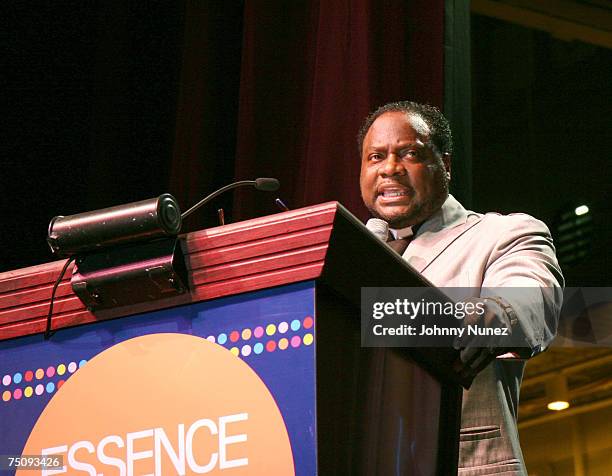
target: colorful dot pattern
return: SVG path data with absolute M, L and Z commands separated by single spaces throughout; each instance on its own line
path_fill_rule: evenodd
M 12 374 L 6 374 L 2 376 L 1 380 L 0 392 L 1 402 L 6 403 L 12 401 L 16 401 L 52 394 L 58 390 L 72 374 L 88 362 L 84 359 L 77 362 L 61 363 L 55 366 L 48 366 L 45 368 L 29 369 L 22 372 L 16 372 Z M 54 379 L 54 381 L 47 381 L 50 379 Z
M 205 337 L 208 341 L 221 345 L 229 349 L 232 354 L 238 357 L 252 357 L 277 351 L 284 351 L 312 345 L 314 341 L 314 320 L 310 315 L 302 319 L 295 319 L 278 323 L 270 323 L 264 326 L 257 326 L 253 328 L 236 329 Z
M 229 349 L 232 354 L 238 357 L 249 357 L 261 355 L 265 353 L 280 352 L 312 345 L 314 341 L 314 320 L 310 315 L 302 319 L 294 319 L 289 322 L 284 321 L 277 324 L 271 323 L 264 326 L 259 326 L 252 328 L 236 329 L 214 335 L 209 335 L 206 339 L 211 342 L 224 346 Z M 33 369 L 2 375 L 0 382 L 0 396 L 3 403 L 53 394 L 64 384 L 66 380 L 80 368 L 88 362 L 84 359 L 77 362 L 75 361 Z

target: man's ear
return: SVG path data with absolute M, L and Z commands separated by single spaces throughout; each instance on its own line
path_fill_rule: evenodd
M 448 180 L 452 179 L 451 178 L 451 169 L 452 157 L 450 153 L 446 152 L 442 154 L 442 160 L 444 165 Z

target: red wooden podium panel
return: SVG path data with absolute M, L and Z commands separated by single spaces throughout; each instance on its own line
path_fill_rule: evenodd
M 190 278 L 190 293 L 184 296 L 100 312 L 95 315 L 88 311 L 72 290 L 70 283 L 72 264 L 57 289 L 53 315 L 53 329 L 89 323 L 102 319 L 194 302 L 321 277 L 334 219 L 338 209 L 337 201 L 324 204 L 204 230 L 184 235 L 182 242 Z M 65 262 L 62 260 L 0 274 L 0 340 L 44 332 L 52 288 Z

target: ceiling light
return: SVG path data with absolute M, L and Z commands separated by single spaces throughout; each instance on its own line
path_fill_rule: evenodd
M 546 385 L 546 395 L 548 400 L 547 409 L 555 411 L 560 411 L 566 409 L 570 406 L 569 403 L 568 393 L 566 377 L 563 375 L 558 375 L 549 380 Z
M 589 209 L 588 206 L 584 205 L 581 205 L 575 208 L 575 215 L 580 216 L 589 213 Z

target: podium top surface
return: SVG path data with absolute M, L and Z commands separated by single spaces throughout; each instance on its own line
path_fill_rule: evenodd
M 427 285 L 404 261 L 365 229 L 364 225 L 336 201 L 189 233 L 180 237 L 189 276 L 189 293 L 179 296 L 91 313 L 74 293 L 71 286 L 72 265 L 68 269 L 57 290 L 54 303 L 52 327 L 56 329 L 227 296 L 307 280 L 321 279 L 354 303 L 358 303 L 360 286 Z M 53 285 L 66 261 L 61 260 L 31 267 L 0 273 L 0 340 L 44 332 Z M 365 262 L 376 263 L 375 268 L 380 269 L 380 261 L 387 265 L 384 278 L 377 279 Z M 354 267 L 356 259 L 364 261 L 364 266 Z M 397 272 L 389 274 L 390 267 Z

